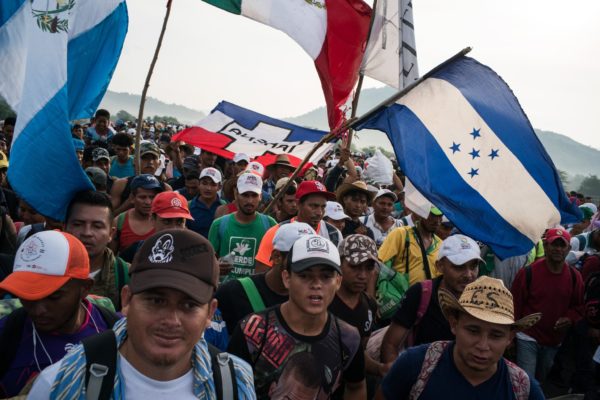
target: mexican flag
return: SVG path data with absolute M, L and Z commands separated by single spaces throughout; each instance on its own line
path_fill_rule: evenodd
M 358 77 L 358 73 L 366 45 L 370 22 L 371 8 L 361 0 L 202 0 L 208 3 L 235 14 L 242 15 L 285 32 L 300 45 L 313 60 L 320 78 L 327 106 L 329 124 L 332 129 L 343 123 L 343 114 L 341 109 L 352 92 Z

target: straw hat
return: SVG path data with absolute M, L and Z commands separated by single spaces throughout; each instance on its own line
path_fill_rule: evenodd
M 267 166 L 267 170 L 275 167 L 276 166 L 283 166 L 288 167 L 292 170 L 296 169 L 295 168 L 291 163 L 287 154 L 278 154 L 276 158 L 274 163 Z
M 512 295 L 501 280 L 492 278 L 486 276 L 482 276 L 467 286 L 458 300 L 453 294 L 444 289 L 439 289 L 438 294 L 439 303 L 442 311 L 446 318 L 452 310 L 464 312 L 478 319 L 495 324 L 505 325 L 509 325 L 519 330 L 524 330 L 529 328 L 538 322 L 543 314 L 537 313 L 526 316 L 517 321 L 514 320 L 514 308 Z
M 347 193 L 352 192 L 358 192 L 366 194 L 368 199 L 369 204 L 373 200 L 375 193 L 368 190 L 367 184 L 363 181 L 356 181 L 351 183 L 344 183 L 340 185 L 336 191 L 336 195 L 338 202 L 342 202 L 343 198 Z

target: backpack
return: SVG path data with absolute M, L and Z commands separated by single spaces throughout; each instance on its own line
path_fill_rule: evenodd
M 115 239 L 114 237 L 115 242 L 119 242 L 121 233 L 122 230 L 125 222 L 126 216 L 128 210 L 123 212 L 117 216 L 117 223 L 116 228 Z
M 243 277 L 238 279 L 238 280 L 242 286 L 251 305 L 254 313 L 257 313 L 266 309 L 266 307 L 254 282 L 250 277 Z
M 112 394 L 117 363 L 117 341 L 113 330 L 109 329 L 99 334 L 83 339 L 82 343 L 86 358 L 85 383 L 87 400 L 109 400 Z M 233 361 L 227 352 L 223 352 L 208 343 L 208 348 L 210 355 L 217 400 L 238 400 L 237 382 L 235 378 L 235 371 Z
M 5 375 L 16 355 L 18 349 L 18 345 L 22 335 L 25 321 L 27 316 L 26 310 L 22 307 L 15 310 L 6 317 L 4 329 L 0 337 L 0 379 Z M 112 327 L 120 318 L 117 314 L 105 307 L 94 303 L 107 325 Z
M 424 390 L 433 371 L 434 371 L 450 341 L 438 341 L 432 343 L 428 346 L 422 366 L 419 374 L 409 393 L 409 400 L 417 400 Z M 517 400 L 527 400 L 529 396 L 531 382 L 527 373 L 508 360 L 504 359 L 508 370 L 513 391 Z

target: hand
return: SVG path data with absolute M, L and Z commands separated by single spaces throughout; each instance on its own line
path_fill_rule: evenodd
M 572 324 L 571 320 L 567 317 L 560 317 L 556 322 L 554 328 L 554 330 L 564 330 L 569 328 Z
M 233 267 L 233 265 L 228 263 L 223 263 L 219 262 L 219 275 L 221 276 L 225 276 L 229 274 Z
M 339 161 L 340 165 L 342 165 L 347 161 L 350 159 L 351 153 L 350 155 L 350 150 L 347 148 L 341 148 L 340 153 L 340 157 Z

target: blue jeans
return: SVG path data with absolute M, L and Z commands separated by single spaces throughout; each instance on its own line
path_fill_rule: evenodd
M 531 376 L 543 383 L 553 364 L 555 356 L 558 350 L 558 347 L 554 347 L 541 345 L 536 342 L 517 339 L 517 364 Z

